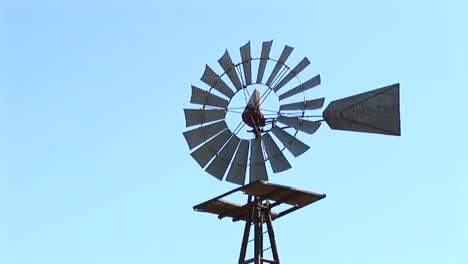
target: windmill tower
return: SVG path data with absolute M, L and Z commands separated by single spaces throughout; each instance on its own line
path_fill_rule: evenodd
M 240 48 L 241 63 L 234 64 L 228 51 L 217 61 L 224 72 L 219 75 L 207 65 L 201 79 L 209 88 L 205 90 L 192 85 L 191 103 L 199 108 L 184 109 L 186 124 L 191 129 L 183 133 L 195 160 L 205 171 L 220 180 L 225 180 L 241 186 L 217 197 L 195 206 L 193 210 L 216 214 L 219 218 L 230 217 L 234 221 L 245 221 L 245 225 L 238 262 L 240 264 L 280 263 L 273 227 L 273 221 L 303 207 L 325 198 L 325 194 L 311 192 L 269 182 L 266 163 L 269 163 L 272 172 L 276 173 L 291 169 L 291 165 L 283 152 L 287 149 L 287 154 L 296 157 L 305 153 L 310 147 L 297 137 L 303 133 L 314 134 L 324 121 L 332 129 L 400 136 L 399 93 L 399 84 L 395 84 L 331 102 L 320 115 L 312 113 L 323 107 L 325 98 L 307 99 L 306 92 L 320 84 L 320 75 L 316 75 L 304 82 L 300 74 L 310 63 L 306 56 L 294 67 L 287 66 L 286 61 L 294 49 L 286 45 L 278 58 L 269 57 L 273 41 L 267 41 L 262 44 L 260 57 L 252 58 L 249 42 Z M 242 205 L 229 201 L 225 197 L 238 192 L 246 194 L 246 203 Z M 248 242 L 253 242 L 253 257 L 247 257 Z M 272 259 L 264 258 L 265 249 L 271 249 Z M 248 241 L 253 226 L 253 239 Z M 265 248 L 265 240 L 269 241 L 269 247 Z M 263 235 L 268 234 L 267 239 Z

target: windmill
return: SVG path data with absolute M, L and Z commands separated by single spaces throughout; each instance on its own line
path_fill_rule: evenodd
M 395 84 L 331 102 L 319 116 L 313 112 L 323 108 L 324 98 L 307 98 L 308 91 L 321 83 L 320 75 L 316 75 L 302 82 L 301 72 L 311 63 L 305 56 L 294 68 L 285 63 L 294 49 L 286 45 L 277 59 L 270 56 L 273 41 L 267 41 L 262 44 L 260 57 L 252 58 L 250 42 L 240 48 L 241 62 L 235 64 L 227 50 L 218 61 L 223 72 L 219 75 L 207 65 L 200 80 L 209 87 L 205 90 L 192 85 L 191 103 L 199 107 L 184 110 L 186 126 L 190 129 L 183 133 L 194 159 L 205 171 L 219 180 L 225 180 L 242 186 L 195 206 L 193 210 L 217 214 L 219 218 L 230 217 L 234 221 L 246 221 L 238 263 L 280 263 L 273 229 L 272 221 L 310 204 L 325 198 L 325 194 L 311 192 L 268 182 L 267 162 L 273 173 L 279 173 L 292 167 L 286 156 L 296 157 L 305 153 L 310 147 L 300 140 L 299 136 L 315 133 L 324 121 L 332 129 L 400 136 L 399 95 L 399 83 Z M 247 202 L 243 205 L 226 200 L 226 197 L 237 192 L 247 195 Z M 264 257 L 264 225 L 266 225 L 272 258 L 268 259 Z M 254 226 L 253 257 L 246 259 L 251 226 Z

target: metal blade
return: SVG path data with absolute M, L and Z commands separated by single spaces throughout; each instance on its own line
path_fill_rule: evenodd
M 372 133 L 401 136 L 400 123 L 399 92 L 399 83 L 392 85 L 331 102 L 329 106 L 323 111 L 323 116 L 328 125 L 333 129 Z
M 241 139 L 240 143 L 235 156 L 232 164 L 227 175 L 226 180 L 227 181 L 241 185 L 245 184 L 245 177 L 247 165 L 248 152 L 249 148 L 249 141 L 247 140 Z
M 251 140 L 250 161 L 250 172 L 249 181 L 252 182 L 259 180 L 267 181 L 268 180 L 263 153 L 262 150 L 261 142 L 260 138 L 255 138 Z
M 278 122 L 288 125 L 301 131 L 310 134 L 312 134 L 317 131 L 321 124 L 320 122 L 310 121 L 293 117 L 279 116 L 277 119 Z
M 227 128 L 227 126 L 224 120 L 212 124 L 184 132 L 183 134 L 188 144 L 190 149 L 192 149 L 199 145 L 205 141 L 210 138 Z
M 279 96 L 279 100 L 282 100 L 294 95 L 300 93 L 316 86 L 320 84 L 321 83 L 320 76 L 321 75 L 317 75 L 304 83 L 286 92 Z
M 307 151 L 310 147 L 298 139 L 294 137 L 288 133 L 283 129 L 280 128 L 276 126 L 274 126 L 271 130 L 273 133 L 283 144 L 295 157 L 299 156 Z
M 281 68 L 284 64 L 287 59 L 293 50 L 293 48 L 288 46 L 285 46 L 285 47 L 282 52 L 282 53 L 275 66 L 266 83 L 267 86 L 270 86 L 276 76 Z
M 305 57 L 301 62 L 284 77 L 274 88 L 275 93 L 276 92 L 280 89 L 292 79 L 295 77 L 310 64 L 310 61 Z
M 225 82 L 207 65 L 206 64 L 205 70 L 201 78 L 201 82 L 202 81 L 215 89 L 229 98 L 231 98 L 232 97 L 234 93 L 233 92 Z
M 211 159 L 218 153 L 221 148 L 228 140 L 231 135 L 233 135 L 231 131 L 227 129 L 222 132 L 210 140 L 199 148 L 193 152 L 192 151 L 191 155 L 198 163 L 202 168 L 206 166 Z
M 213 94 L 207 91 L 201 89 L 192 85 L 192 93 L 190 103 L 196 104 L 213 106 L 218 107 L 227 108 L 228 104 L 228 101 Z
M 235 69 L 235 65 L 234 65 L 230 56 L 227 50 L 226 50 L 224 54 L 218 61 L 221 66 L 226 73 L 233 84 L 237 90 L 238 90 L 242 89 L 242 85 Z
M 222 149 L 209 165 L 206 170 L 207 172 L 220 180 L 222 180 L 223 177 L 234 155 L 234 153 L 239 144 L 240 140 L 237 136 L 234 135 Z
M 271 167 L 274 173 L 284 171 L 291 168 L 291 166 L 282 152 L 278 147 L 271 136 L 267 133 L 266 134 L 262 136 L 263 143 L 270 162 Z
M 262 104 L 261 100 L 262 96 L 261 95 L 261 91 L 257 89 L 255 89 L 252 93 L 250 98 L 247 104 L 252 107 L 253 107 L 257 108 L 261 110 L 262 108 Z
M 185 118 L 186 122 L 186 127 L 209 122 L 217 120 L 224 119 L 227 112 L 223 109 L 212 109 L 208 110 L 202 109 L 184 109 Z
M 318 98 L 320 99 L 308 100 L 300 102 L 281 105 L 279 110 L 313 110 L 321 108 L 323 106 L 325 98 Z
M 251 58 L 250 41 L 240 48 L 240 50 L 242 62 L 244 73 L 246 84 L 247 85 L 253 84 L 252 83 L 251 66 Z
M 272 41 L 267 41 L 269 42 L 263 42 L 262 47 L 261 56 L 259 62 L 258 74 L 257 75 L 256 83 L 261 83 L 269 56 L 270 51 L 272 46 Z

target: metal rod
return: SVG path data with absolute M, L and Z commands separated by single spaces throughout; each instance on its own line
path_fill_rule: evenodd
M 259 206 L 260 214 L 259 222 L 260 230 L 260 235 L 259 233 L 260 241 L 259 240 L 260 248 L 260 257 L 262 260 L 263 256 L 263 239 L 264 235 L 263 231 L 264 215 L 264 208 L 260 207 Z M 263 263 L 262 261 L 261 263 Z
M 197 211 L 198 209 L 198 207 L 200 207 L 206 204 L 208 204 L 214 201 L 219 199 L 236 192 L 245 187 L 243 186 L 241 186 L 228 192 L 218 196 L 214 198 L 200 204 L 193 206 L 193 209 Z
M 262 262 L 267 262 L 268 263 L 275 264 L 278 263 L 274 260 L 271 260 L 263 258 L 262 257 Z
M 254 206 L 255 215 L 254 223 L 255 221 L 255 229 L 254 227 L 255 232 L 254 251 L 254 263 L 257 264 L 261 264 L 262 262 L 261 257 L 262 259 L 263 251 L 263 244 L 262 246 L 263 239 L 262 224 L 263 226 L 262 215 L 262 209 L 257 206 L 255 208 Z M 258 204 L 261 205 L 261 202 Z
M 271 248 L 273 257 L 276 264 L 280 264 L 279 257 L 276 243 L 275 236 L 272 224 L 271 215 L 271 211 L 269 210 L 267 210 L 266 220 L 266 224 L 268 231 L 270 243 Z
M 251 215 L 246 221 L 243 237 L 241 247 L 239 258 L 239 262 L 237 263 L 241 264 L 245 263 L 245 258 L 247 250 L 248 240 L 249 237 L 252 220 L 254 216 L 254 211 L 252 208 L 251 213 Z M 247 202 L 250 202 L 252 197 L 249 194 Z
M 274 191 L 260 197 L 254 197 L 256 198 L 252 201 L 242 206 L 242 208 L 250 208 L 254 206 L 261 206 L 261 203 L 265 200 L 270 198 L 277 194 L 286 191 L 284 190 L 279 189 Z M 234 211 L 237 211 L 238 209 L 237 208 L 230 211 L 228 211 L 219 215 L 218 218 L 221 219 L 231 214 L 233 210 Z M 234 223 L 237 219 L 238 218 L 233 218 Z M 239 217 L 242 218 L 242 216 Z
M 286 196 L 281 199 L 276 201 L 272 204 L 271 203 L 269 207 L 270 209 L 276 206 L 281 205 L 281 204 L 289 199 L 290 199 L 296 196 L 299 193 L 294 193 L 294 194 L 287 196 Z
M 251 259 L 245 261 L 243 264 L 248 264 L 254 262 L 255 258 L 251 258 Z
M 279 213 L 277 218 L 278 218 L 290 213 L 299 209 L 303 207 L 298 206 L 294 206 L 290 208 L 280 213 Z

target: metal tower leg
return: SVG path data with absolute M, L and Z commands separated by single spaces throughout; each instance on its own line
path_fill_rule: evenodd
M 252 223 L 252 219 L 254 218 L 254 209 L 252 209 L 251 217 L 247 220 L 245 225 L 242 243 L 241 246 L 240 254 L 239 259 L 239 264 L 243 264 L 245 261 L 246 254 L 249 236 Z M 248 203 L 252 202 L 251 201 L 251 196 L 248 196 Z
M 239 258 L 239 264 L 245 264 L 252 263 L 257 264 L 270 263 L 279 264 L 279 257 L 272 223 L 271 212 L 271 208 L 269 203 L 262 205 L 260 201 L 260 203 L 254 205 L 251 210 L 251 217 L 246 221 L 240 253 Z M 263 246 L 263 226 L 264 222 L 266 224 L 267 232 L 268 232 L 273 259 L 272 260 L 263 258 L 263 254 L 264 250 Z M 254 255 L 252 259 L 245 260 L 247 248 L 249 242 L 249 237 L 252 225 L 254 225 L 254 248 Z M 248 204 L 251 202 L 251 197 L 249 197 Z
M 283 186 L 262 181 L 256 181 L 240 187 L 193 207 L 195 211 L 206 212 L 217 214 L 219 219 L 226 217 L 230 217 L 235 222 L 242 220 L 246 222 L 241 245 L 238 264 L 279 264 L 280 262 L 276 240 L 272 222 L 277 219 L 303 207 L 326 197 L 326 195 L 299 190 L 287 186 Z M 237 192 L 242 192 L 248 196 L 247 202 L 243 205 L 220 199 Z M 268 239 L 270 244 L 268 248 L 264 248 L 265 241 L 264 236 L 268 232 Z M 278 209 L 277 206 L 283 204 L 290 207 L 286 209 L 277 211 L 271 209 Z M 253 238 L 249 239 L 251 231 L 253 232 Z M 271 253 L 263 253 L 271 249 Z M 264 223 L 267 226 L 263 227 Z
M 268 231 L 271 248 L 274 261 L 277 263 L 275 264 L 280 264 L 278 252 L 276 244 L 275 236 L 272 224 L 271 216 L 270 211 L 269 209 L 266 216 L 266 223 Z
M 262 264 L 263 250 L 263 211 L 260 204 L 254 209 L 255 211 L 255 220 L 254 222 L 255 226 L 254 230 L 255 234 L 254 249 L 255 247 L 254 254 L 254 263 L 257 264 Z

